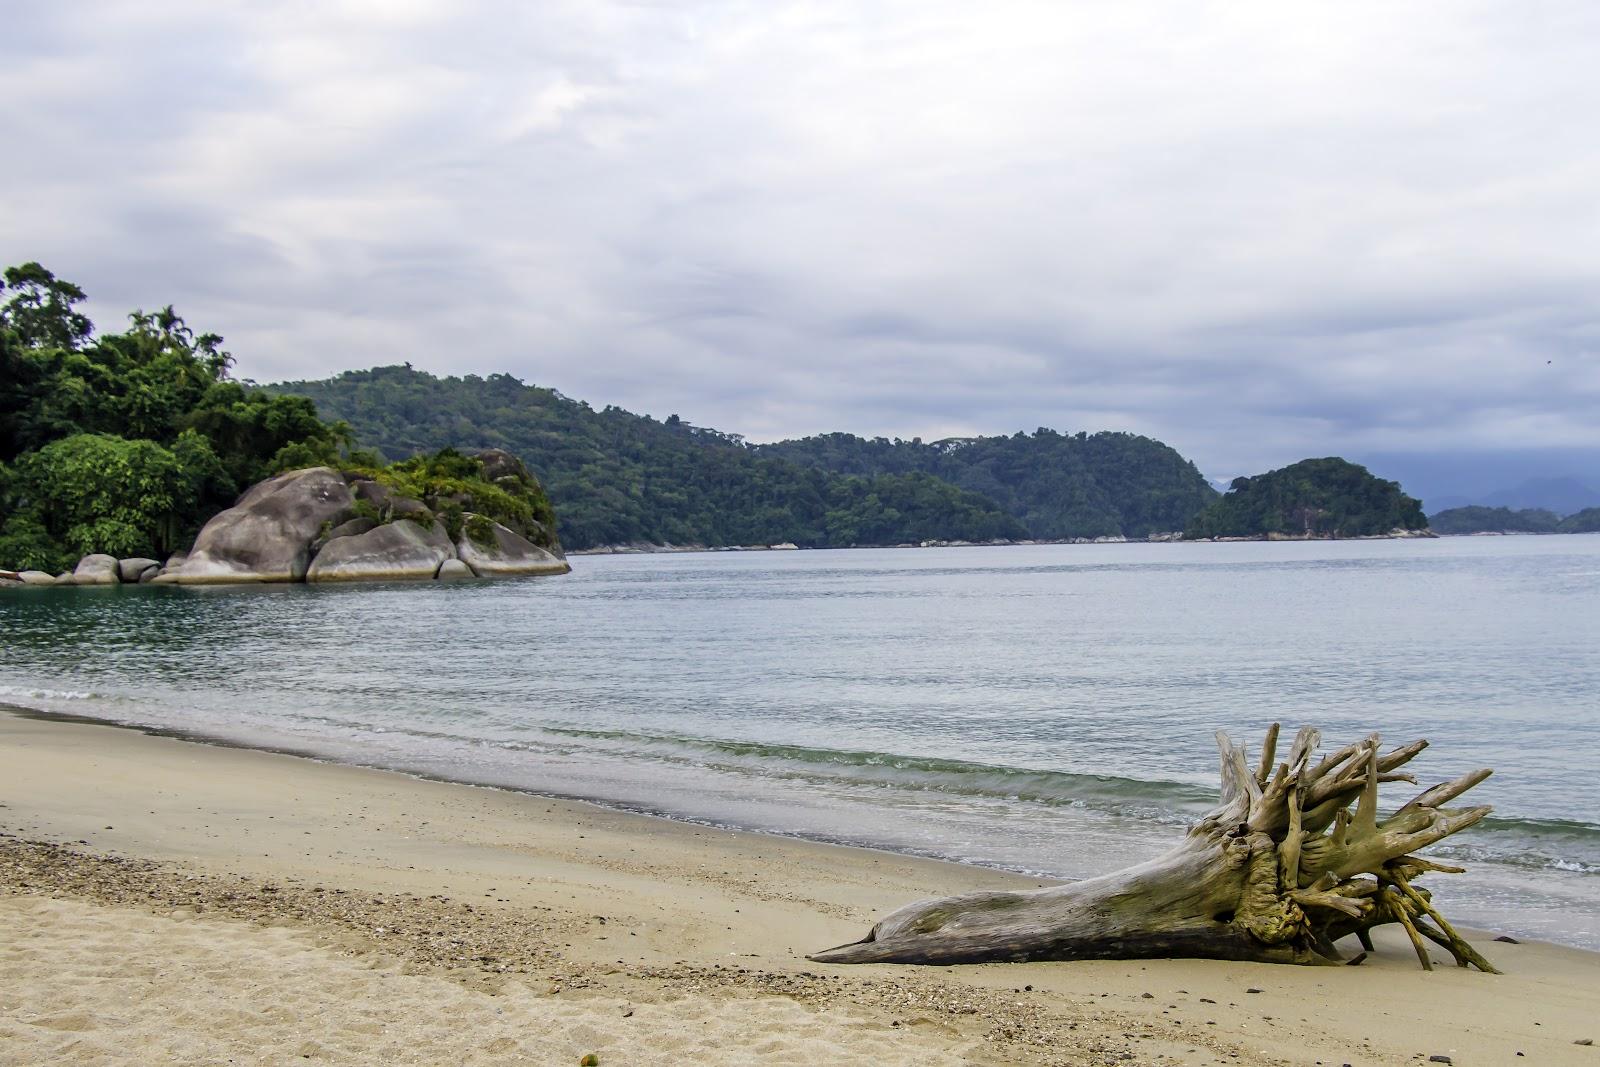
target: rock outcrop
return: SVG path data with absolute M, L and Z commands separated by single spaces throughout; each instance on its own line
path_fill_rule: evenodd
M 250 582 L 296 582 L 304 579 L 311 562 L 311 546 L 326 523 L 339 524 L 352 517 L 354 500 L 342 476 L 328 467 L 316 467 L 288 472 L 265 480 L 245 492 L 235 505 L 207 521 L 182 565 L 159 576 L 155 581 L 194 584 Z
M 120 560 L 118 564 L 118 573 L 121 583 L 135 584 L 148 579 L 161 569 L 161 565 L 157 560 L 141 557 L 134 557 Z
M 402 466 L 386 471 L 346 475 L 327 467 L 306 468 L 271 477 L 248 489 L 232 506 L 205 523 L 189 552 L 174 552 L 163 566 L 154 559 L 93 554 L 83 557 L 75 570 L 55 577 L 42 572 L 0 572 L 0 580 L 17 585 L 196 584 L 448 579 L 497 576 L 562 574 L 571 571 L 553 531 L 551 508 L 536 479 L 514 455 L 491 449 L 473 458 L 483 471 L 481 480 L 465 457 L 441 454 L 444 470 Z M 472 511 L 475 506 L 493 510 L 503 521 Z
M 113 556 L 95 553 L 85 556 L 79 562 L 72 575 L 72 584 L 85 586 L 94 585 L 116 585 L 121 583 L 117 559 Z
M 456 559 L 454 548 L 444 527 L 435 521 L 425 525 L 404 519 L 354 534 L 331 538 L 311 562 L 306 574 L 307 583 L 358 580 L 431 580 L 437 575 L 442 564 Z
M 329 542 L 337 538 L 348 537 L 363 534 L 376 528 L 379 524 L 377 520 L 366 516 L 359 516 L 332 527 L 327 533 L 320 536 L 312 542 L 311 551 L 315 557 Z
M 462 534 L 455 544 L 459 558 L 478 576 L 496 576 L 567 573 L 572 568 L 566 560 L 540 547 L 506 527 L 485 517 L 469 513 L 465 517 Z

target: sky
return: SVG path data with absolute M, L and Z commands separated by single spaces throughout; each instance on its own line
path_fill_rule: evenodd
M 224 334 L 241 376 L 273 382 L 403 361 L 436 373 L 508 373 L 578 398 L 771 440 L 835 430 L 926 439 L 1037 428 L 1130 430 L 1166 440 L 1221 480 L 1321 454 L 1371 460 L 1381 474 L 1432 478 L 1429 492 L 1473 476 L 1600 475 L 1600 6 L 1584 2 L 1066 2 L 850 0 L 846 3 L 348 0 L 277 4 L 77 1 L 8 12 L 0 55 L 0 259 L 39 262 L 86 288 L 98 326 L 117 329 L 128 310 L 174 304 L 192 326 Z

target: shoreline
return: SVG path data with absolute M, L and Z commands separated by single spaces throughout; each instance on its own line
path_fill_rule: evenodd
M 0 1038 L 36 1063 L 57 1056 L 93 1063 L 176 1058 L 173 1042 L 227 1042 L 233 1023 L 206 1037 L 216 1013 L 169 1003 L 113 1035 L 117 982 L 83 983 L 85 972 L 109 976 L 118 951 L 127 967 L 179 968 L 226 960 L 191 997 L 312 998 L 292 1016 L 236 1030 L 247 1063 L 295 1054 L 353 1063 L 380 1046 L 376 1030 L 427 1060 L 496 1063 L 598 1052 L 602 1062 L 662 1062 L 750 1049 L 781 1062 L 868 1056 L 887 1062 L 1386 1064 L 1450 1054 L 1455 1062 L 1593 1063 L 1591 1006 L 1600 996 L 1600 954 L 1536 943 L 1479 945 L 1507 975 L 1420 970 L 1403 939 L 1379 938 L 1379 953 L 1359 968 L 1308 968 L 1182 960 L 985 965 L 959 968 L 833 967 L 805 962 L 803 953 L 855 938 L 886 911 L 921 896 L 1041 882 L 988 868 L 707 826 L 529 794 L 153 734 L 131 727 L 4 712 L 0 721 L 0 909 L 21 950 L 0 949 Z M 429 1024 L 442 997 L 461 1026 Z M 88 1055 L 103 1024 L 104 1056 Z
M 565 550 L 568 556 L 584 556 L 767 552 L 778 551 L 835 551 L 944 548 L 987 548 L 1106 545 L 1242 543 L 1267 542 L 1325 542 L 1436 539 L 1442 535 L 1426 530 L 1346 537 L 1315 535 L 1286 535 L 1273 533 L 1256 535 L 1183 538 L 1179 532 L 1154 534 L 1143 537 L 1112 535 L 1093 537 L 980 541 L 938 540 L 916 543 L 834 546 L 799 546 L 791 543 L 711 546 L 704 545 L 637 542 Z
M 1065 883 L 1109 873 L 1101 866 L 1068 873 L 1036 865 L 1028 859 L 975 858 L 958 850 L 885 839 L 880 835 L 789 828 L 671 806 L 639 795 L 628 800 L 613 792 L 581 791 L 570 781 L 565 788 L 513 780 L 507 776 L 460 766 L 442 770 L 422 769 L 402 758 L 367 758 L 303 744 L 209 732 L 203 729 L 112 718 L 14 703 L 14 697 L 0 696 L 0 720 L 7 716 L 49 723 L 77 724 L 226 749 L 283 756 L 330 766 L 395 775 L 420 782 L 502 792 L 544 801 L 579 805 L 624 816 L 768 839 L 929 862 L 1017 877 L 1033 885 Z M 1474 933 L 1473 942 L 1513 935 L 1523 941 L 1594 953 L 1600 963 L 1600 948 L 1589 935 L 1593 926 L 1552 926 L 1509 911 L 1509 903 L 1491 912 L 1478 910 L 1455 924 Z M 1481 857 L 1470 862 L 1468 875 L 1503 886 L 1507 873 L 1522 870 Z M 1179 843 L 1185 825 L 1162 823 L 1169 840 L 1138 858 L 1152 858 Z M 1151 788 L 1176 782 L 1151 782 Z M 1558 866 L 1552 870 L 1565 873 L 1571 869 Z M 1484 825 L 1496 823 L 1493 814 Z M 1553 940 L 1543 931 L 1554 930 Z

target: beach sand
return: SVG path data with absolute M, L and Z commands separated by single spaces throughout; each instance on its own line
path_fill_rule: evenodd
M 1193 961 L 1002 964 L 955 968 L 821 967 L 802 954 L 860 937 L 877 917 L 915 898 L 977 888 L 1042 884 L 1017 875 L 888 854 L 694 826 L 586 805 L 94 725 L 0 713 L 0 1064 L 111 1063 L 570 1064 L 593 1052 L 602 1064 L 710 1063 L 1409 1064 L 1447 1055 L 1454 1064 L 1600 1064 L 1600 1048 L 1574 1042 L 1600 1038 L 1600 955 L 1554 946 L 1476 941 L 1506 975 L 1419 967 L 1404 938 L 1379 937 L 1379 953 L 1358 968 L 1306 968 Z

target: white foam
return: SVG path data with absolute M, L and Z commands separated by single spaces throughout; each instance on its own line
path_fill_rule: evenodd
M 98 694 L 84 690 L 61 690 L 46 688 L 15 686 L 0 684 L 0 698 L 14 698 L 52 700 L 86 700 L 95 698 Z

